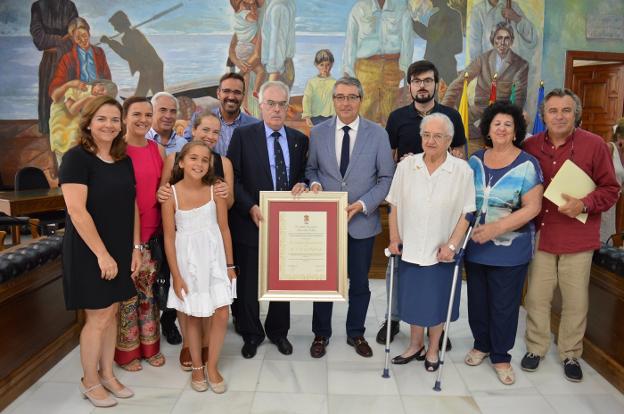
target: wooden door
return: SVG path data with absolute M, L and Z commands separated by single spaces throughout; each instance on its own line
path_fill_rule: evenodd
M 613 126 L 624 113 L 624 63 L 583 66 L 573 67 L 571 89 L 581 98 L 583 110 L 582 119 L 582 128 L 598 134 L 607 140 L 611 139 L 613 132 Z

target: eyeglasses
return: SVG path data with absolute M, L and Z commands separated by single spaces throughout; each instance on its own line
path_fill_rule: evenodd
M 262 103 L 266 105 L 270 108 L 273 109 L 275 109 L 276 107 L 280 109 L 285 109 L 287 108 L 289 104 L 288 101 L 276 101 L 268 100 Z
M 436 133 L 437 134 L 433 134 L 426 132 L 420 135 L 423 141 L 425 140 L 429 140 L 433 139 L 436 142 L 438 142 L 447 137 L 447 135 Z
M 355 102 L 359 100 L 360 100 L 361 96 L 352 94 L 348 95 L 334 95 L 333 98 L 337 101 L 342 103 L 348 100 L 350 102 Z
M 427 78 L 423 79 L 413 78 L 410 83 L 416 86 L 423 86 L 423 85 L 428 87 L 434 84 L 435 83 L 435 79 L 431 78 Z
M 243 94 L 243 92 L 239 90 L 225 89 L 220 89 L 221 92 L 226 95 L 232 94 L 236 96 L 242 96 Z

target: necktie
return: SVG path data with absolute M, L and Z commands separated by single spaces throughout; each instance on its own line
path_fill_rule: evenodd
M 276 170 L 276 176 L 275 191 L 288 191 L 288 181 L 285 161 L 281 145 L 280 144 L 279 139 L 281 135 L 279 132 L 275 131 L 270 135 L 274 138 L 274 150 Z
M 349 160 L 350 140 L 349 133 L 348 133 L 351 128 L 347 126 L 342 127 L 344 134 L 342 142 L 342 146 L 340 160 L 340 171 L 342 176 L 344 177 L 348 168 Z

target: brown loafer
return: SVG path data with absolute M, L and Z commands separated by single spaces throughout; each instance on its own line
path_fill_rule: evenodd
M 372 357 L 373 353 L 369 345 L 362 335 L 358 337 L 347 337 L 347 344 L 355 348 L 357 354 L 364 357 Z
M 312 358 L 320 358 L 324 356 L 326 352 L 326 347 L 328 344 L 328 338 L 321 336 L 315 336 L 314 340 L 310 348 L 310 354 Z
M 188 347 L 183 347 L 180 352 L 179 359 L 180 365 L 182 370 L 187 371 L 191 371 L 192 369 L 192 361 L 189 349 Z

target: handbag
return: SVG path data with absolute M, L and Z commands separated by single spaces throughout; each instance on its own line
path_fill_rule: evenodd
M 154 299 L 159 309 L 164 310 L 167 306 L 167 302 L 170 283 L 170 272 L 164 252 L 164 239 L 162 234 L 155 234 L 149 239 L 148 244 L 152 258 L 155 262 L 156 270 L 156 278 L 152 287 Z

